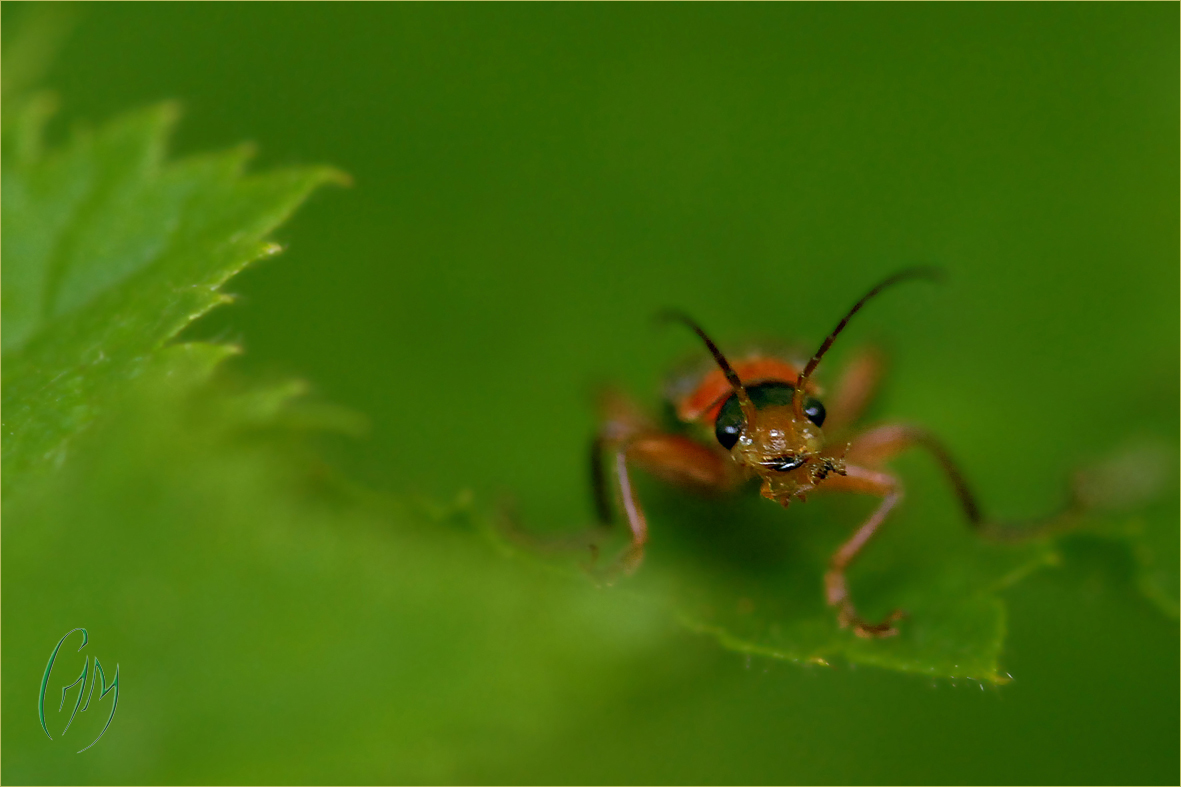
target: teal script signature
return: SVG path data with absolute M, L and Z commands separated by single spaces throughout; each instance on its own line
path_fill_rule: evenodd
M 59 712 L 64 708 L 67 691 L 80 683 L 77 699 L 69 720 L 62 732 L 63 737 L 79 711 L 84 713 L 89 707 L 93 694 L 95 681 L 100 683 L 99 702 L 109 693 L 113 692 L 113 699 L 109 716 L 101 732 L 90 744 L 76 753 L 81 753 L 95 745 L 109 727 L 116 711 L 119 695 L 119 667 L 118 662 L 111 685 L 107 685 L 104 672 L 97 658 L 94 659 L 94 675 L 89 674 L 90 659 L 86 656 L 81 674 L 70 684 L 62 688 Z M 79 630 L 82 634 L 82 642 L 78 649 L 79 653 L 86 645 L 89 637 L 85 628 L 75 628 L 65 634 L 57 644 L 51 654 L 41 683 L 38 709 L 41 726 L 51 741 L 53 736 L 49 733 L 45 715 L 45 695 L 55 661 L 62 646 L 69 636 Z M 81 705 L 83 693 L 87 695 L 85 705 Z M 89 694 L 86 690 L 89 675 Z

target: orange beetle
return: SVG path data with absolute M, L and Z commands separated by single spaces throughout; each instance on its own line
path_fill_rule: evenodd
M 871 354 L 860 356 L 849 367 L 826 408 L 811 374 L 854 314 L 885 288 L 909 279 L 938 277 L 936 270 L 915 267 L 892 275 L 873 287 L 853 306 L 807 362 L 756 354 L 730 363 L 698 323 L 676 311 L 663 316 L 685 324 L 703 340 L 717 366 L 707 372 L 674 380 L 667 391 L 678 420 L 704 434 L 705 441 L 659 429 L 626 399 L 614 393 L 603 398 L 603 423 L 591 449 L 592 480 L 597 512 L 604 525 L 611 520 L 608 467 L 631 532 L 631 542 L 611 568 L 629 573 L 639 567 L 649 535 L 646 519 L 628 473 L 633 466 L 673 483 L 703 491 L 728 491 L 753 478 L 759 479 L 761 495 L 784 506 L 818 489 L 875 495 L 881 503 L 831 558 L 824 582 L 827 601 L 836 611 L 840 625 L 863 637 L 885 637 L 898 633 L 894 624 L 905 614 L 896 610 L 879 622 L 867 622 L 858 615 L 846 584 L 846 570 L 902 498 L 897 478 L 881 468 L 882 463 L 913 445 L 928 449 L 940 463 L 957 494 L 969 523 L 981 525 L 980 509 L 947 451 L 927 431 L 907 425 L 885 425 L 834 441 L 825 436 L 847 434 L 869 400 L 880 374 L 880 362 Z

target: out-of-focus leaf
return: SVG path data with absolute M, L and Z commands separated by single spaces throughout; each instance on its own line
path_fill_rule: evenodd
M 663 667 L 650 656 L 674 619 L 738 652 L 796 661 L 843 661 L 926 675 L 1000 682 L 1005 619 L 998 591 L 1055 557 L 1049 544 L 1002 547 L 979 540 L 961 524 L 939 477 L 920 466 L 900 463 L 911 496 L 851 572 L 854 596 L 869 618 L 900 606 L 910 613 L 897 639 L 866 642 L 838 629 L 822 598 L 821 577 L 828 556 L 866 514 L 871 501 L 818 501 L 786 513 L 757 498 L 699 505 L 672 492 L 644 489 L 654 535 L 647 564 L 639 575 L 605 592 L 533 560 L 499 561 L 475 537 L 481 521 L 463 491 L 453 503 L 410 506 L 349 488 L 302 446 L 300 431 L 321 428 L 356 430 L 356 417 L 293 400 L 299 384 L 231 391 L 206 379 L 230 348 L 207 345 L 166 346 L 180 327 L 219 301 L 218 284 L 268 248 L 261 238 L 317 183 L 334 175 L 325 169 L 242 178 L 243 152 L 166 164 L 161 144 L 173 112 L 168 106 L 127 117 L 56 152 L 43 153 L 41 130 L 53 103 L 33 96 L 5 115 L 4 180 L 10 281 L 4 291 L 5 443 L 6 532 L 5 777 L 11 781 L 466 781 L 471 761 L 520 774 L 530 751 L 543 751 L 563 764 L 570 751 L 548 746 L 550 736 L 590 707 L 610 706 L 642 685 L 665 729 L 684 721 L 685 683 L 662 692 Z M 122 664 L 125 695 L 111 735 L 85 758 L 66 756 L 35 727 L 30 701 L 48 649 L 61 633 L 80 622 L 92 630 L 94 653 Z M 1152 530 L 1141 587 L 1176 591 L 1176 572 L 1160 557 L 1176 553 L 1176 531 Z M 493 258 L 483 233 L 473 233 L 478 250 L 443 277 L 422 265 L 433 288 L 449 297 Z M 473 386 L 463 385 L 463 429 L 508 411 L 472 401 Z M 546 306 L 582 317 L 540 276 Z M 509 363 L 498 346 L 494 366 L 545 370 L 548 358 Z M 746 730 L 765 725 L 745 704 L 730 706 Z M 473 461 L 460 468 L 476 484 L 492 463 Z M 389 331 L 419 357 L 421 337 Z M 485 369 L 470 378 L 494 388 L 504 380 Z M 61 462 L 58 475 L 27 472 Z M 421 463 L 420 446 L 397 447 Z M 546 195 L 552 211 L 575 212 Z M 405 324 L 427 325 L 405 308 Z M 533 206 L 529 227 L 548 214 Z M 716 260 L 698 262 L 716 277 Z M 87 732 L 88 716 L 70 734 Z
M 562 728 L 571 710 L 651 680 L 628 666 L 675 630 L 656 606 L 495 557 L 482 539 L 388 500 L 360 499 L 305 448 L 299 432 L 289 427 L 293 390 L 288 386 L 240 390 L 201 382 L 224 350 L 215 346 L 189 345 L 169 350 L 161 368 L 152 368 L 86 436 L 60 473 L 35 476 L 14 503 L 5 502 L 5 780 L 17 782 L 169 782 L 466 781 L 464 768 L 512 756 L 514 740 L 541 740 Z M 108 669 L 120 668 L 122 698 L 106 737 L 81 757 L 72 753 L 95 736 L 109 710 L 110 697 L 76 719 L 66 735 L 59 736 L 70 710 L 45 709 L 55 740 L 45 737 L 32 707 L 48 656 L 58 638 L 77 625 L 89 629 L 91 653 Z
M 166 781 L 335 780 L 462 781 L 465 763 L 496 761 L 501 742 L 542 736 L 560 727 L 569 707 L 595 701 L 607 687 L 634 685 L 625 662 L 669 633 L 668 617 L 632 598 L 491 556 L 468 507 L 440 518 L 346 486 L 303 445 L 306 430 L 358 431 L 356 415 L 298 398 L 303 383 L 234 389 L 208 380 L 233 346 L 168 342 L 188 323 L 226 299 L 219 286 L 253 260 L 278 249 L 263 239 L 318 185 L 340 176 L 326 167 L 242 175 L 246 150 L 167 163 L 163 144 L 176 110 L 167 105 L 127 115 L 57 151 L 45 151 L 39 137 L 52 102 L 33 98 L 5 130 L 4 185 L 5 287 L 3 291 L 5 546 L 5 700 L 9 709 L 29 708 L 53 643 L 78 622 L 90 631 L 92 653 L 120 673 L 122 699 L 103 742 L 79 758 L 72 753 L 97 735 L 111 699 L 66 726 L 48 704 L 53 740 L 44 735 L 31 711 L 7 723 L 5 778 L 16 781 Z
M 31 92 L 44 77 L 77 18 L 77 8 L 65 3 L 30 5 L 20 28 L 20 32 L 2 53 L 3 67 L 0 76 L 0 89 L 6 110 L 2 120 L 6 128 L 13 120 L 24 120 L 21 110 L 28 100 L 45 100 Z
M 1181 528 L 1167 526 L 1170 518 L 1167 514 L 1142 524 L 1133 542 L 1133 553 L 1139 565 L 1138 584 L 1143 593 L 1167 615 L 1177 618 L 1181 612 L 1179 605 L 1179 589 L 1181 578 L 1176 557 L 1181 551 Z
M 122 116 L 94 132 L 79 134 L 61 150 L 43 150 L 40 139 L 50 104 L 34 98 L 19 109 L 20 116 L 5 125 L 3 171 L 5 264 L 2 300 L 4 379 L 3 398 L 3 481 L 6 492 L 22 481 L 27 471 L 60 463 L 70 440 L 92 420 L 112 393 L 137 376 L 158 350 L 192 320 L 228 299 L 219 286 L 250 262 L 279 249 L 264 239 L 319 185 L 342 177 L 327 167 L 294 168 L 257 175 L 243 174 L 248 149 L 167 162 L 164 143 L 178 111 L 167 104 Z
M 1076 483 L 1096 509 L 1106 515 L 1086 523 L 1080 532 L 1087 537 L 1100 536 L 1128 549 L 1136 567 L 1135 580 L 1142 593 L 1167 616 L 1178 618 L 1181 580 L 1177 559 L 1181 546 L 1181 529 L 1177 524 L 1176 451 L 1161 439 L 1139 441 L 1112 453 L 1106 460 L 1080 473 Z

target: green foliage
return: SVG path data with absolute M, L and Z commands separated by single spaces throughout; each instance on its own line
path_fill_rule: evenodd
M 1076 483 L 1104 516 L 1094 517 L 1077 528 L 1077 536 L 1105 539 L 1116 549 L 1129 549 L 1135 565 L 1135 583 L 1145 597 L 1167 616 L 1178 619 L 1181 588 L 1181 570 L 1175 558 L 1181 551 L 1181 528 L 1172 526 L 1174 498 L 1165 492 L 1171 486 L 1167 479 L 1176 476 L 1176 459 L 1162 441 L 1152 440 L 1132 446 L 1081 472 Z
M 1047 539 L 1006 545 L 982 539 L 961 521 L 954 506 L 913 499 L 896 515 L 850 572 L 853 597 L 869 621 L 881 618 L 896 607 L 909 614 L 899 625 L 898 637 L 867 641 L 838 626 L 833 610 L 824 603 L 821 581 L 830 556 L 875 503 L 873 499 L 854 501 L 825 500 L 793 505 L 787 518 L 782 509 L 754 496 L 706 502 L 650 483 L 642 485 L 651 525 L 659 535 L 638 575 L 619 582 L 652 599 L 664 599 L 673 615 L 690 630 L 713 637 L 723 646 L 741 653 L 801 663 L 824 664 L 839 660 L 939 678 L 1005 683 L 1008 679 L 999 663 L 1006 631 L 1004 605 L 998 594 L 1035 569 L 1058 561 Z M 944 480 L 933 471 L 919 476 L 924 486 L 937 487 Z
M 24 710 L 55 640 L 80 620 L 92 631 L 88 651 L 122 670 L 123 694 L 111 731 L 86 758 L 62 755 L 62 744 L 94 738 L 97 719 L 79 718 L 66 736 L 49 742 L 36 724 L 13 724 L 6 732 L 5 779 L 24 782 L 123 781 L 461 781 L 465 760 L 452 757 L 454 748 L 482 758 L 510 739 L 557 725 L 568 707 L 586 703 L 604 686 L 628 686 L 624 665 L 667 634 L 656 608 L 494 558 L 468 530 L 385 501 L 361 500 L 301 446 L 290 420 L 291 386 L 243 389 L 205 381 L 220 348 L 185 344 L 168 361 L 133 384 L 57 475 L 34 480 L 14 502 L 5 501 L 5 707 Z M 501 732 L 492 737 L 461 732 L 471 719 L 473 698 L 479 698 L 478 718 Z M 65 718 L 47 708 L 55 738 Z
M 749 570 L 752 560 L 693 576 L 684 589 L 683 616 L 688 626 L 715 635 L 722 644 L 743 652 L 792 660 L 825 663 L 833 659 L 943 678 L 963 678 L 1002 683 L 1008 682 L 1000 658 L 1006 633 L 1005 608 L 998 593 L 1033 570 L 1054 560 L 1048 545 L 1013 546 L 985 544 L 958 521 L 927 507 L 921 514 L 902 517 L 874 545 L 850 572 L 854 598 L 870 621 L 882 617 L 893 608 L 903 609 L 909 616 L 898 624 L 900 635 L 886 640 L 863 640 L 837 628 L 832 611 L 823 604 L 820 579 L 845 530 L 813 522 L 804 537 L 783 539 L 785 546 L 771 553 L 780 558 L 775 569 Z
M 4 209 L 3 232 L 7 251 L 3 295 L 3 349 L 5 365 L 3 478 L 5 492 L 24 482 L 27 471 L 60 463 L 71 439 L 93 419 L 113 393 L 140 374 L 160 348 L 190 322 L 229 298 L 218 290 L 221 284 L 250 262 L 278 250 L 263 239 L 318 185 L 341 176 L 326 168 L 291 169 L 259 175 L 243 175 L 248 148 L 165 163 L 165 142 L 177 114 L 174 106 L 164 105 L 123 116 L 93 133 L 78 134 L 63 150 L 44 150 L 39 138 L 47 116 L 45 100 L 32 100 L 5 134 L 3 173 Z
M 5 158 L 4 393 L 5 631 L 6 707 L 24 707 L 53 641 L 82 617 L 92 632 L 92 651 L 122 666 L 123 698 L 112 735 L 87 759 L 64 759 L 38 728 L 21 725 L 7 739 L 6 778 L 16 780 L 214 781 L 247 778 L 237 761 L 205 757 L 208 751 L 249 750 L 260 778 L 299 781 L 319 767 L 322 779 L 454 780 L 457 763 L 429 755 L 431 740 L 467 719 L 470 696 L 482 696 L 493 711 L 484 719 L 514 736 L 549 727 L 568 704 L 582 702 L 628 657 L 668 630 L 650 605 L 494 558 L 484 542 L 426 514 L 351 491 L 303 446 L 303 431 L 356 427 L 355 415 L 292 401 L 303 385 L 237 388 L 209 378 L 234 347 L 206 343 L 168 344 L 185 325 L 228 298 L 219 287 L 251 261 L 278 250 L 264 238 L 318 185 L 341 177 L 329 168 L 310 168 L 242 175 L 246 149 L 168 163 L 163 145 L 176 113 L 170 105 L 126 115 L 58 150 L 43 150 L 38 137 L 46 103 L 32 101 L 4 146 L 27 154 Z M 72 724 L 71 740 L 91 740 L 98 730 L 94 713 Z M 396 685 L 400 703 L 377 713 L 349 713 L 379 700 Z M 293 737 L 318 753 L 298 760 L 287 758 Z M 495 749 L 495 740 L 465 740 L 473 756 Z M 572 672 L 591 676 L 586 690 L 564 680 Z M 197 734 L 203 718 L 222 720 Z
M 5 61 L 3 362 L 5 780 L 16 782 L 524 781 L 565 780 L 696 780 L 694 766 L 754 780 L 796 781 L 779 760 L 782 725 L 829 760 L 814 780 L 840 781 L 850 737 L 872 746 L 879 728 L 848 734 L 875 696 L 889 723 L 931 711 L 914 675 L 975 684 L 1008 682 L 1007 605 L 1018 581 L 1045 566 L 1066 566 L 1092 542 L 1105 559 L 1132 543 L 1134 581 L 1163 611 L 1177 616 L 1175 494 L 1159 495 L 1159 482 L 1132 502 L 1157 494 L 1153 507 L 1093 517 L 1065 543 L 991 544 L 963 525 L 944 480 L 926 459 L 905 457 L 897 464 L 909 497 L 851 573 L 853 596 L 870 619 L 898 606 L 909 613 L 896 639 L 866 641 L 838 628 L 820 590 L 825 561 L 874 501 L 819 499 L 786 512 L 761 499 L 701 501 L 641 479 L 654 536 L 638 575 L 601 589 L 577 565 L 585 552 L 551 559 L 509 543 L 491 523 L 492 493 L 508 468 L 539 468 L 533 482 L 512 485 L 525 498 L 563 485 L 567 447 L 549 425 L 569 422 L 557 401 L 577 402 L 568 347 L 585 336 L 583 306 L 551 282 L 552 257 L 532 249 L 539 267 L 514 276 L 485 274 L 500 254 L 498 205 L 513 199 L 518 170 L 490 189 L 498 197 L 466 269 L 447 232 L 432 233 L 428 249 L 401 248 L 376 309 L 394 321 L 394 351 L 382 351 L 338 325 L 326 352 L 351 368 L 366 367 L 365 393 L 414 416 L 400 426 L 391 463 L 400 491 L 378 494 L 324 460 L 325 432 L 358 432 L 358 416 L 307 397 L 305 384 L 244 382 L 225 368 L 236 347 L 176 339 L 180 331 L 229 297 L 222 286 L 251 262 L 278 250 L 267 238 L 316 187 L 342 178 L 331 168 L 305 167 L 244 174 L 248 149 L 170 160 L 164 150 L 177 110 L 168 104 L 124 116 L 55 147 L 43 143 L 52 101 L 20 90 L 34 83 L 43 40 L 15 70 Z M 32 693 L 56 638 L 79 623 L 91 629 L 91 653 L 123 668 L 124 696 L 109 736 L 83 758 L 46 739 L 30 710 Z M 959 445 L 986 444 L 1010 411 L 957 414 L 952 402 L 970 386 L 940 388 L 948 370 L 938 369 L 898 409 L 960 425 Z M 717 279 L 715 261 L 704 259 L 654 268 L 643 297 L 676 299 Z M 627 373 L 652 359 L 619 349 L 637 344 L 638 322 L 584 352 Z M 1020 466 L 1006 437 L 980 474 L 991 493 Z M 603 262 L 593 282 L 571 277 L 578 292 L 594 292 L 611 306 L 599 327 L 615 327 L 625 302 L 598 282 L 611 272 Z M 527 300 L 533 282 L 546 311 L 527 326 L 482 322 Z M 328 263 L 349 240 L 344 230 L 319 247 L 311 291 L 329 293 Z M 1174 458 L 1165 454 L 1101 475 L 1124 489 Z M 314 345 L 322 328 L 301 316 L 279 323 L 290 345 Z M 731 690 L 749 674 L 752 656 L 764 672 L 783 662 L 787 679 Z M 549 198 L 530 208 L 530 234 L 562 219 Z M 841 733 L 837 744 L 807 737 L 829 705 Z M 1034 503 L 1055 506 L 1050 473 L 1038 470 Z M 515 417 L 543 378 L 548 384 L 527 425 Z M 435 300 L 414 296 L 417 277 L 449 285 Z M 494 337 L 497 350 L 457 361 L 457 349 Z M 559 499 L 561 530 L 577 534 L 581 517 Z M 69 732 L 75 741 L 91 737 L 96 719 L 83 718 Z M 641 156 L 669 169 L 662 138 Z M 610 730 L 618 737 L 611 751 L 635 751 L 633 760 L 600 754 Z M 391 268 L 388 245 L 356 256 Z M 1119 578 L 1100 572 L 1088 593 L 1109 592 Z M 841 665 L 877 666 L 875 684 Z M 765 310 L 740 302 L 749 321 L 769 319 Z M 936 749 L 939 729 L 929 729 L 917 750 Z M 750 771 L 720 757 L 749 751 Z M 393 219 L 413 224 L 420 198 Z M 554 347 L 524 343 L 553 330 Z M 660 755 L 680 733 L 679 756 Z M 682 153 L 706 149 L 674 138 Z M 448 190 L 480 179 L 466 172 Z M 526 510 L 525 526 L 548 519 Z M 1040 609 L 1039 626 L 1060 614 Z M 341 277 L 357 281 L 360 262 Z
M 34 138 L 14 146 L 39 153 L 19 158 L 5 173 L 9 259 L 3 326 L 9 379 L 5 391 L 5 416 L 12 419 L 4 454 L 6 483 L 26 485 L 28 469 L 61 463 L 66 446 L 129 381 L 139 376 L 183 326 L 226 299 L 219 286 L 252 260 L 277 250 L 262 239 L 318 184 L 337 176 L 327 169 L 296 170 L 246 177 L 241 172 L 245 150 L 166 164 L 163 145 L 176 112 L 167 106 L 122 117 L 95 134 L 78 137 L 65 150 L 44 152 Z M 1003 681 L 997 662 L 1004 636 L 1003 606 L 995 594 L 1008 582 L 1049 559 L 1047 548 L 990 547 L 973 538 L 961 525 L 933 517 L 925 528 L 911 522 L 901 538 L 887 538 L 857 571 L 856 592 L 872 616 L 897 603 L 913 615 L 892 642 L 867 642 L 839 629 L 819 590 L 825 562 L 843 535 L 840 529 L 811 527 L 802 538 L 780 535 L 773 559 L 766 562 L 695 560 L 693 547 L 682 551 L 663 579 L 650 567 L 651 599 L 671 598 L 685 624 L 743 652 L 816 663 L 840 659 L 939 677 Z M 761 537 L 793 532 L 763 516 Z M 168 489 L 180 482 L 162 483 L 149 472 L 141 482 Z M 19 123 L 20 134 L 39 134 L 37 123 Z M 758 525 L 744 536 L 758 544 Z M 154 457 L 162 465 L 192 462 Z

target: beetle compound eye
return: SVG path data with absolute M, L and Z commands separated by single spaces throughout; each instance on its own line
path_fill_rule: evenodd
M 826 412 L 824 407 L 820 401 L 814 398 L 808 398 L 805 403 L 804 412 L 808 419 L 814 423 L 818 427 L 822 426 L 826 417 Z
M 745 425 L 745 419 L 742 413 L 740 404 L 736 397 L 731 395 L 723 405 L 715 422 L 715 435 L 719 443 L 727 450 L 731 450 L 737 442 Z

